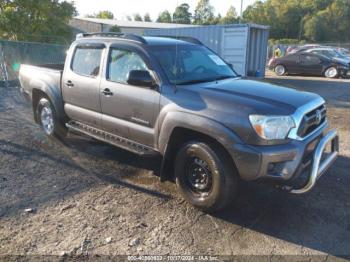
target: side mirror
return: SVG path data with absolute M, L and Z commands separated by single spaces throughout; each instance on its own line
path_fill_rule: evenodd
M 129 73 L 129 75 L 127 81 L 128 84 L 136 86 L 145 87 L 154 88 L 155 86 L 154 80 L 149 71 L 143 70 L 131 70 Z

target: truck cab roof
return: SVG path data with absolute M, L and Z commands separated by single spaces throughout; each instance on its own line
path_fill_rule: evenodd
M 153 46 L 168 45 L 172 46 L 173 45 L 202 45 L 202 43 L 197 39 L 190 37 L 165 36 L 147 36 L 145 37 L 133 34 L 113 33 L 86 33 L 82 34 L 78 34 L 76 38 L 76 43 L 88 43 L 95 42 L 93 43 L 99 42 L 104 43 L 108 42 L 108 43 L 116 41 L 124 41 L 137 43 L 141 45 Z

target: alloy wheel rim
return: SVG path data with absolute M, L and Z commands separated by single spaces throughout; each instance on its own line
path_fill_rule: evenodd
M 46 134 L 51 135 L 53 132 L 54 128 L 54 124 L 53 113 L 51 108 L 47 106 L 46 106 L 42 108 L 41 113 L 41 120 L 42 126 Z
M 278 66 L 275 68 L 275 72 L 279 75 L 283 75 L 285 71 L 284 67 L 282 66 Z
M 337 72 L 338 71 L 334 68 L 329 68 L 328 70 L 327 68 L 326 75 L 326 76 L 331 78 L 336 76 Z

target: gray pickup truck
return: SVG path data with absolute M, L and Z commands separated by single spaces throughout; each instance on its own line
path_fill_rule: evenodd
M 213 212 L 226 207 L 234 200 L 241 181 L 270 180 L 284 189 L 296 194 L 305 193 L 313 187 L 318 179 L 333 163 L 339 151 L 337 130 L 328 130 L 325 101 L 320 96 L 257 81 L 243 79 L 235 73 L 234 69 L 215 53 L 193 38 L 143 37 L 137 35 L 96 33 L 79 35 L 68 51 L 65 65 L 47 65 L 39 66 L 21 65 L 19 77 L 23 92 L 31 99 L 35 120 L 48 136 L 64 137 L 69 130 L 87 135 L 141 155 L 162 155 L 161 180 L 175 181 L 185 199 L 198 208 L 208 212 Z

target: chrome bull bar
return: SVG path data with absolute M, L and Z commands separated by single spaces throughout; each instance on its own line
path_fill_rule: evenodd
M 320 141 L 317 146 L 314 152 L 311 171 L 309 179 L 307 183 L 303 188 L 297 189 L 293 189 L 289 192 L 296 194 L 301 194 L 305 193 L 309 191 L 313 188 L 316 183 L 318 178 L 329 168 L 336 159 L 338 155 L 339 151 L 339 144 L 337 130 L 332 130 L 326 134 Z M 321 163 L 323 153 L 326 147 L 329 142 L 331 142 L 331 152 Z

